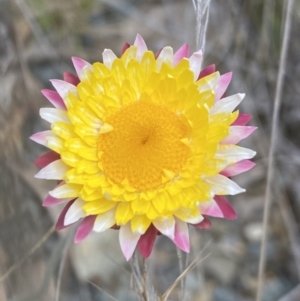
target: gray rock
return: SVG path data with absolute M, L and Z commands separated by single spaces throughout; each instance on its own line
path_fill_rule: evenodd
M 269 279 L 265 282 L 265 286 L 263 291 L 262 300 L 263 301 L 272 301 L 277 300 L 284 295 L 293 288 L 293 285 L 287 278 L 283 277 L 276 277 Z
M 261 222 L 254 222 L 246 225 L 244 229 L 244 234 L 246 238 L 250 241 L 256 242 L 260 242 L 261 240 L 262 235 L 263 231 L 263 227 Z
M 217 258 L 211 258 L 207 259 L 205 266 L 205 271 L 206 269 L 207 274 L 218 280 L 221 284 L 226 285 L 227 285 L 233 281 L 236 271 L 236 263 L 233 261 L 229 259 L 223 257 L 219 257 Z
M 243 298 L 243 297 L 237 294 L 232 290 L 228 288 L 220 287 L 219 287 L 215 289 L 213 293 L 213 300 L 216 301 L 250 301 L 250 299 Z

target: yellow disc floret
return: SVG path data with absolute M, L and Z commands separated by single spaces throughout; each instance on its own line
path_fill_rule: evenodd
M 114 182 L 120 184 L 127 177 L 129 185 L 138 190 L 142 191 L 159 187 L 163 181 L 164 174 L 163 170 L 167 170 L 177 176 L 188 157 L 189 148 L 180 141 L 188 135 L 186 127 L 177 115 L 166 107 L 143 100 L 137 101 L 121 109 L 115 114 L 109 117 L 106 122 L 112 126 L 113 130 L 107 133 L 99 135 L 99 150 L 103 152 L 101 159 L 104 173 Z

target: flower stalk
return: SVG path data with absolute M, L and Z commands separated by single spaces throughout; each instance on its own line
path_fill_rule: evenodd
M 132 275 L 132 287 L 136 294 L 139 301 L 158 301 L 160 300 L 150 279 L 148 274 L 147 259 L 143 259 L 142 262 L 142 271 L 141 271 L 139 263 L 138 256 L 137 252 L 134 252 L 134 253 L 131 259 L 130 258 L 130 263 Z

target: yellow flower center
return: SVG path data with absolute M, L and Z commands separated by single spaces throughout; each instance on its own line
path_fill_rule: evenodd
M 151 102 L 146 100 L 142 100 L 133 103 L 121 109 L 116 113 L 108 118 L 105 122 L 112 126 L 113 130 L 99 136 L 99 151 L 103 153 L 101 159 L 103 166 L 104 173 L 113 181 L 118 184 L 127 179 L 130 185 L 136 189 L 141 190 L 156 188 L 164 182 L 164 174 L 168 172 L 175 175 L 178 174 L 187 159 L 189 152 L 189 148 L 180 141 L 187 136 L 187 128 L 177 115 L 166 107 Z

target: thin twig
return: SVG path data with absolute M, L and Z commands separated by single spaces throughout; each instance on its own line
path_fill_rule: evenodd
M 210 255 L 210 253 L 205 256 L 202 258 L 200 258 L 205 249 L 209 246 L 211 241 L 209 241 L 199 253 L 196 257 L 191 263 L 179 276 L 173 283 L 166 291 L 162 296 L 161 299 L 161 301 L 166 301 L 168 298 L 170 294 L 176 286 L 181 280 L 183 278 L 188 274 L 188 272 L 195 268 L 195 267 Z
M 51 54 L 55 56 L 59 56 L 55 50 L 52 46 L 48 39 L 47 39 L 38 23 L 35 18 L 34 15 L 28 6 L 26 2 L 26 1 L 15 0 L 16 5 L 19 7 L 21 13 L 23 14 L 24 18 L 27 22 L 31 29 L 33 34 L 38 42 L 39 45 L 42 49 L 45 54 L 49 55 Z
M 264 281 L 265 263 L 265 257 L 269 217 L 271 200 L 271 189 L 274 172 L 274 154 L 277 135 L 277 131 L 279 116 L 279 111 L 281 103 L 281 98 L 284 80 L 284 75 L 286 64 L 286 59 L 289 41 L 291 24 L 292 15 L 292 11 L 294 0 L 288 0 L 288 3 L 284 28 L 284 33 L 283 40 L 281 48 L 280 61 L 275 96 L 274 107 L 272 119 L 272 123 L 271 140 L 269 154 L 269 158 L 267 178 L 267 183 L 265 201 L 264 207 L 263 226 L 263 231 L 261 247 L 259 264 L 258 283 L 258 287 L 257 292 L 256 301 L 260 301 L 261 299 L 263 285 Z
M 186 288 L 186 277 L 184 277 L 183 282 L 183 290 L 181 294 L 182 296 L 182 301 L 185 301 L 187 299 Z M 187 253 L 185 255 L 184 268 L 185 270 L 188 266 L 189 260 L 189 255 L 191 254 Z
M 6 279 L 20 266 L 24 263 L 26 259 L 36 252 L 48 239 L 55 229 L 55 226 L 52 226 L 44 235 L 34 246 L 21 260 L 17 262 L 6 271 L 0 278 L 0 283 Z
M 179 267 L 180 273 L 181 275 L 185 269 L 187 268 L 186 259 L 184 263 L 183 262 L 183 254 L 181 250 L 177 247 L 176 249 L 177 251 L 177 255 L 179 263 Z M 185 300 L 185 287 L 186 281 L 185 283 L 185 278 L 183 277 L 180 282 L 180 286 L 179 299 L 183 301 Z
M 16 0 L 14 0 L 20 11 L 23 14 L 24 18 L 28 24 L 38 44 L 41 49 L 45 54 L 48 57 L 54 57 L 58 59 L 61 59 L 60 55 L 52 45 L 44 33 L 41 27 L 37 21 L 29 6 L 27 5 L 26 1 Z M 67 69 L 68 65 L 64 62 L 62 62 L 62 65 L 63 69 Z
M 183 272 L 184 268 L 183 270 L 183 263 L 182 252 L 177 246 L 176 250 L 179 263 L 179 268 L 180 272 Z
M 285 225 L 290 242 L 291 246 L 291 250 L 293 255 L 298 276 L 298 281 L 300 278 L 300 243 L 297 223 L 290 204 L 287 199 L 286 195 L 282 194 L 278 191 L 278 202 L 282 218 Z
M 130 260 L 131 271 L 132 271 L 133 288 L 136 292 L 139 298 L 146 301 L 146 297 L 144 295 L 144 286 L 143 286 L 141 273 L 136 252 L 134 252 L 132 257 Z
M 124 271 L 126 274 L 127 275 L 131 275 L 130 271 L 126 269 L 123 265 L 119 263 L 111 256 L 103 249 L 105 248 L 100 248 L 100 251 L 112 262 L 120 269 Z
M 67 257 L 70 246 L 73 240 L 73 237 L 70 235 L 67 240 L 66 243 L 66 244 L 63 250 L 60 262 L 59 267 L 57 279 L 56 286 L 56 292 L 55 301 L 59 301 L 60 295 L 60 291 L 62 280 L 63 271 Z
M 143 269 L 141 274 L 141 272 L 138 259 L 137 252 L 135 251 L 130 261 L 131 268 L 132 272 L 132 286 L 136 293 L 139 301 L 157 301 L 158 297 L 153 285 L 149 280 L 148 276 L 148 272 L 147 263 L 145 259 L 143 262 Z
M 94 283 L 90 281 L 86 281 L 89 283 L 100 291 L 102 292 L 106 295 L 112 300 L 115 301 L 120 301 L 108 293 L 103 289 Z
M 269 51 L 271 36 L 273 30 L 274 24 L 274 16 L 275 6 L 276 2 L 273 0 L 266 0 L 264 1 L 263 14 L 263 18 L 262 23 L 261 34 L 257 52 L 258 54 L 258 58 L 261 59 L 265 59 L 269 58 Z
M 197 10 L 197 0 L 192 0 L 193 4 L 193 6 L 196 13 Z
M 144 284 L 145 296 L 147 301 L 157 301 L 158 299 L 156 291 L 151 281 L 150 280 L 148 272 L 148 268 L 147 259 L 143 259 L 143 272 Z
M 197 49 L 201 49 L 204 53 L 206 41 L 206 33 L 208 24 L 209 16 L 210 0 L 193 0 L 193 4 L 196 15 L 196 44 Z
M 147 263 L 146 259 L 143 258 L 142 262 L 143 270 L 143 276 L 144 288 L 145 288 L 147 288 L 148 280 L 148 272 Z M 145 289 L 145 295 L 147 300 L 149 300 L 149 292 Z
M 73 227 L 69 232 L 66 237 L 62 238 L 61 240 L 57 242 L 53 251 L 52 252 L 48 262 L 47 262 L 45 274 L 41 284 L 39 286 L 36 291 L 31 292 L 26 295 L 17 296 L 13 297 L 7 301 L 24 301 L 41 300 L 42 296 L 46 295 L 45 294 L 48 290 L 51 280 L 60 258 L 67 240 L 68 240 L 70 236 L 73 237 L 76 229 L 76 227 Z
M 177 285 L 180 280 L 181 282 L 181 279 L 187 276 L 188 272 L 189 272 L 193 269 L 199 264 L 205 260 L 211 253 L 208 254 L 204 256 L 204 257 L 200 259 L 197 257 L 184 271 L 173 283 L 163 295 L 161 300 L 164 301 L 166 301 L 168 298 L 170 294 Z

